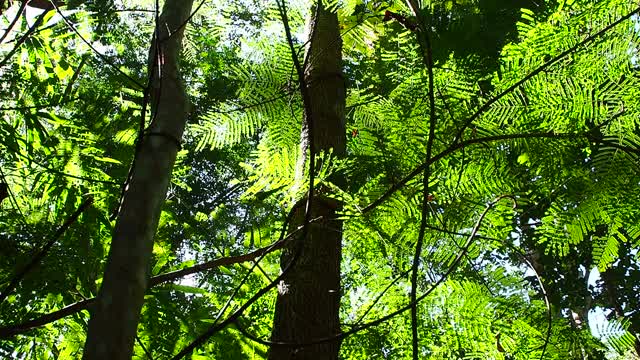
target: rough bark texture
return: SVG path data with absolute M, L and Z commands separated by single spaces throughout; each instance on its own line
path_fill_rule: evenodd
M 179 76 L 178 60 L 182 39 L 182 26 L 189 16 L 193 0 L 166 0 L 159 21 L 160 62 L 162 66 L 161 79 L 157 76 L 158 68 L 151 65 L 152 78 L 149 102 L 151 106 L 152 121 L 138 148 L 131 178 L 124 196 L 115 227 L 102 285 L 95 303 L 92 308 L 84 354 L 84 359 L 131 360 L 139 316 L 148 282 L 150 262 L 154 237 L 178 149 L 177 139 L 181 139 L 187 118 L 189 103 Z M 150 53 L 150 64 L 157 63 L 153 44 Z
M 322 196 L 322 189 L 318 189 L 320 194 L 313 200 L 312 219 L 321 216 L 326 220 L 310 223 L 307 239 L 298 239 L 287 246 L 283 251 L 280 264 L 284 268 L 289 264 L 300 241 L 302 241 L 302 251 L 295 265 L 279 285 L 272 336 L 272 341 L 290 343 L 307 343 L 339 334 L 340 272 L 342 221 L 333 220 L 341 206 L 337 201 Z M 318 11 L 312 18 L 309 28 L 312 38 L 307 53 L 305 78 L 311 101 L 311 114 L 313 118 L 314 148 L 316 152 L 332 149 L 335 156 L 343 156 L 345 152 L 345 124 L 344 113 L 346 92 L 341 66 L 341 41 L 337 15 L 319 6 Z M 323 344 L 305 347 L 272 347 L 268 358 L 274 360 L 299 359 L 338 359 L 339 342 L 335 341 Z M 305 200 L 301 200 L 290 228 L 298 228 L 304 221 Z M 309 124 L 305 119 L 302 132 L 302 153 L 309 148 Z M 340 183 L 337 179 L 331 180 Z

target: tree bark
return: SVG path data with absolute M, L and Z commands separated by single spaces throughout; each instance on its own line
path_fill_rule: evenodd
M 288 244 L 283 251 L 280 264 L 284 268 L 289 264 L 301 240 L 303 242 L 298 260 L 279 285 L 272 334 L 272 341 L 302 344 L 337 335 L 340 331 L 339 317 L 340 297 L 340 273 L 342 221 L 335 219 L 341 205 L 338 201 L 322 196 L 324 189 L 318 189 L 319 195 L 312 202 L 312 219 L 322 215 L 324 220 L 310 224 L 307 239 L 298 239 Z M 305 80 L 311 103 L 309 108 L 313 121 L 313 147 L 316 152 L 332 149 L 334 157 L 344 156 L 346 144 L 344 109 L 346 94 L 344 79 L 342 73 L 341 40 L 337 15 L 319 4 L 317 11 L 311 18 L 309 29 L 311 40 L 306 52 Z M 339 340 L 306 347 L 284 346 L 275 346 L 270 349 L 269 360 L 302 359 L 338 359 Z M 304 199 L 298 203 L 296 212 L 290 227 L 294 229 L 304 223 Z M 303 123 L 301 147 L 304 153 L 310 148 L 309 123 L 306 118 Z M 330 180 L 338 184 L 342 182 L 338 176 Z
M 137 147 L 132 173 L 121 206 L 117 219 L 101 288 L 92 309 L 87 338 L 84 350 L 84 359 L 131 360 L 138 321 L 148 283 L 153 241 L 179 146 L 186 122 L 189 109 L 189 102 L 180 78 L 178 60 L 183 34 L 183 25 L 190 15 L 193 0 L 166 0 L 159 18 L 158 30 L 152 42 L 149 59 L 150 82 L 149 101 L 152 121 Z M 158 76 L 158 63 L 161 67 L 161 78 Z M 159 52 L 155 50 L 158 43 Z

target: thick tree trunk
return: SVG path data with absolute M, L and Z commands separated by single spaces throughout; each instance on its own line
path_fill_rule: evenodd
M 272 341 L 303 344 L 336 335 L 340 332 L 339 318 L 340 296 L 340 273 L 342 221 L 334 219 L 341 206 L 337 201 L 321 196 L 323 190 L 319 189 L 320 196 L 313 199 L 312 218 L 322 216 L 325 220 L 310 224 L 307 239 L 297 239 L 284 249 L 280 264 L 283 268 L 289 264 L 300 241 L 303 242 L 298 260 L 279 285 L 272 336 Z M 315 152 L 332 149 L 334 156 L 343 156 L 345 152 L 345 123 L 344 114 L 346 91 L 342 75 L 341 40 L 337 15 L 319 6 L 318 11 L 312 17 L 309 28 L 311 40 L 306 57 L 305 78 L 311 102 L 310 108 L 313 119 L 313 143 Z M 339 341 L 305 347 L 272 347 L 268 358 L 274 360 L 299 359 L 338 359 Z M 303 152 L 309 149 L 309 124 L 305 119 L 302 132 L 302 145 Z M 296 228 L 304 222 L 304 206 L 298 206 L 291 227 Z M 334 178 L 334 182 L 340 183 L 340 179 Z
M 157 27 L 160 33 L 156 35 L 160 41 L 152 41 L 149 63 L 152 79 L 149 100 L 151 107 L 152 122 L 142 138 L 136 156 L 131 178 L 117 219 L 101 288 L 92 310 L 84 353 L 84 359 L 127 360 L 131 358 L 140 313 L 148 283 L 150 259 L 152 254 L 153 242 L 170 177 L 186 122 L 189 104 L 178 70 L 178 58 L 182 42 L 183 26 L 191 12 L 193 0 L 166 0 Z M 158 76 L 158 63 L 162 65 L 161 80 Z M 159 43 L 159 52 L 155 51 L 155 43 Z

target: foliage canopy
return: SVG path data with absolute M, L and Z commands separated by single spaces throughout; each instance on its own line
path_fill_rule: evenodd
M 338 159 L 330 152 L 321 153 L 316 185 L 343 204 L 341 354 L 342 359 L 411 358 L 411 292 L 416 291 L 420 358 L 430 359 L 627 359 L 640 357 L 640 129 L 640 21 L 638 4 L 628 0 L 486 1 L 422 1 L 417 15 L 405 2 L 345 0 L 328 4 L 338 15 L 342 31 L 344 75 L 348 91 L 346 107 L 347 157 Z M 9 358 L 80 358 L 89 316 L 87 308 L 100 287 L 114 224 L 112 214 L 117 209 L 140 132 L 152 119 L 142 117 L 149 45 L 155 24 L 155 2 L 139 0 L 101 1 L 95 0 L 44 10 L 0 3 L 0 170 L 0 270 L 0 355 Z M 308 190 L 301 168 L 300 132 L 304 108 L 291 52 L 276 3 L 254 0 L 202 1 L 187 24 L 181 65 L 192 108 L 154 244 L 151 287 L 147 292 L 134 351 L 138 358 L 169 359 L 209 329 L 241 310 L 240 316 L 197 348 L 191 358 L 247 359 L 266 358 L 276 291 L 253 297 L 279 275 L 279 240 L 289 212 Z M 286 4 L 298 58 L 304 62 L 305 23 L 313 7 L 306 1 Z M 429 32 L 430 49 L 420 41 L 420 31 Z M 413 260 L 419 238 L 423 246 L 417 264 Z M 417 268 L 417 282 L 412 283 L 410 273 Z M 333 182 L 337 173 L 345 184 Z

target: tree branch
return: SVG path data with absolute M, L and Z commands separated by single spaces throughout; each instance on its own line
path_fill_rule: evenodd
M 251 261 L 257 258 L 261 257 L 281 248 L 287 240 L 285 239 L 282 241 L 278 241 L 269 246 L 261 248 L 243 255 L 219 258 L 211 261 L 199 264 L 183 269 L 166 273 L 152 277 L 150 280 L 150 286 L 154 286 L 190 275 L 213 269 L 222 266 L 226 266 Z
M 66 26 L 76 34 L 81 40 L 83 42 L 105 63 L 132 83 L 140 89 L 144 89 L 146 88 L 135 79 L 126 73 L 117 66 L 105 55 L 101 53 L 94 47 L 92 43 L 85 39 L 75 27 L 63 13 L 55 2 L 50 2 L 63 20 Z
M 4 41 L 7 36 L 11 31 L 26 8 L 28 1 L 23 1 L 20 6 L 14 18 L 5 31 L 5 32 L 0 38 L 0 44 Z M 0 9 L 0 15 L 2 10 L 3 9 Z
M 515 134 L 506 134 L 472 139 L 460 142 L 454 143 L 446 149 L 434 156 L 429 160 L 415 168 L 413 171 L 391 187 L 377 199 L 361 210 L 363 214 L 371 211 L 382 203 L 394 193 L 406 185 L 410 181 L 424 171 L 425 168 L 451 154 L 458 150 L 466 148 L 468 146 L 476 144 L 486 144 L 495 141 L 525 139 L 538 138 L 561 139 L 574 139 L 582 136 L 586 138 L 590 138 L 587 131 L 581 134 L 569 133 L 558 134 L 551 132 L 543 133 Z
M 4 66 L 15 53 L 18 49 L 33 33 L 43 22 L 45 15 L 52 9 L 47 9 L 42 12 L 38 17 L 34 23 L 17 41 L 14 46 L 0 62 L 0 68 L 4 67 Z
M 463 133 L 470 125 L 477 118 L 499 100 L 547 68 L 578 49 L 600 37 L 610 30 L 631 17 L 640 11 L 640 7 L 639 7 L 605 27 L 596 33 L 586 38 L 543 64 L 506 89 L 496 96 L 489 100 L 483 105 L 472 115 L 468 118 L 458 132 L 454 139 L 454 143 L 459 142 L 462 138 Z
M 333 336 L 306 343 L 294 343 L 276 342 L 259 339 L 254 336 L 246 337 L 251 340 L 268 346 L 291 347 L 305 347 L 330 342 L 339 341 L 349 336 L 366 329 L 381 324 L 410 309 L 414 306 L 414 301 L 403 307 L 388 314 L 378 319 Z M 476 222 L 469 236 L 467 241 L 450 266 L 447 270 L 434 284 L 429 290 L 416 299 L 415 303 L 419 303 L 427 297 L 456 270 L 460 261 L 465 255 L 475 239 L 483 220 L 491 209 L 501 200 L 508 198 L 515 202 L 514 198 L 509 195 L 501 195 L 492 202 L 488 204 Z
M 279 240 L 269 246 L 261 248 L 247 254 L 221 258 L 187 268 L 151 277 L 149 281 L 149 286 L 154 287 L 166 282 L 173 281 L 179 278 L 223 266 L 231 265 L 253 260 L 259 257 L 263 257 L 269 253 L 279 249 L 302 229 L 298 228 L 290 232 L 285 238 L 284 233 L 289 222 L 294 213 L 292 209 L 285 220 Z M 30 330 L 58 320 L 78 312 L 89 308 L 96 298 L 86 299 L 35 319 L 19 324 L 0 327 L 0 338 L 7 338 L 24 333 Z M 321 220 L 319 218 L 312 221 Z
M 426 230 L 427 221 L 429 213 L 429 196 L 430 190 L 429 185 L 431 172 L 429 163 L 424 167 L 423 176 L 423 196 L 421 208 L 421 218 L 420 227 L 411 269 L 411 281 L 410 302 L 412 303 L 411 312 L 412 346 L 413 360 L 419 360 L 418 314 L 417 301 L 417 289 L 418 271 Z M 406 0 L 412 10 L 417 20 L 417 28 L 416 35 L 421 51 L 423 57 L 423 61 L 428 73 L 429 124 L 429 133 L 426 146 L 426 151 L 425 162 L 428 163 L 432 157 L 432 150 L 435 137 L 436 117 L 433 64 L 431 43 L 428 29 L 419 7 L 415 0 Z
M 51 248 L 62 234 L 77 220 L 81 213 L 85 211 L 93 202 L 93 198 L 89 196 L 79 207 L 57 230 L 52 237 L 44 246 L 41 250 L 37 252 L 30 262 L 21 270 L 17 272 L 9 283 L 0 294 L 0 303 L 2 303 L 29 271 L 31 271 L 46 255 Z

